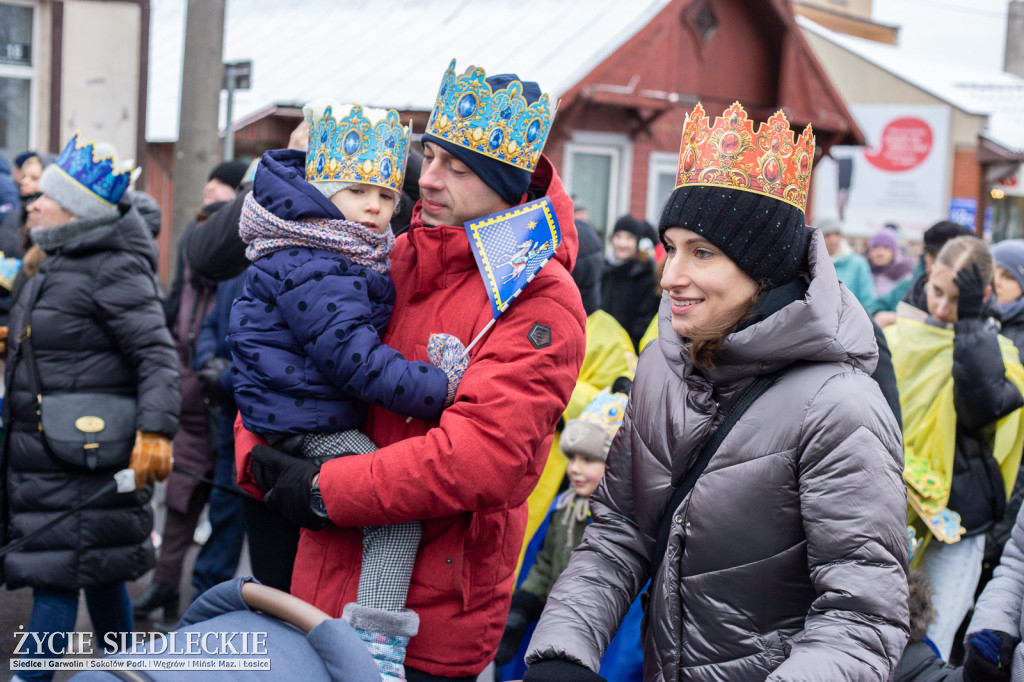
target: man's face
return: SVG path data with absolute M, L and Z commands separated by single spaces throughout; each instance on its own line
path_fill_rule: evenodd
M 430 142 L 425 142 L 423 164 L 419 181 L 422 218 L 426 225 L 462 225 L 468 221 L 510 208 L 503 199 L 464 164 L 439 146 Z

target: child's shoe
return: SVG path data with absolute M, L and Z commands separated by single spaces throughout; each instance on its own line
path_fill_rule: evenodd
M 382 682 L 406 682 L 404 660 L 409 639 L 418 633 L 419 619 L 418 614 L 408 609 L 399 612 L 395 612 L 363 606 L 356 603 L 349 603 L 344 606 L 342 617 L 349 623 L 365 644 L 373 657 L 381 675 Z

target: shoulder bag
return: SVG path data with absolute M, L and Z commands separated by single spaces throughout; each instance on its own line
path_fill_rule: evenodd
M 136 423 L 137 401 L 135 396 L 102 392 L 58 392 L 42 394 L 40 377 L 32 345 L 31 313 L 44 283 L 39 282 L 26 311 L 27 324 L 19 336 L 19 352 L 25 360 L 30 389 L 35 398 L 40 432 L 45 447 L 57 459 L 74 467 L 92 470 L 127 466 L 136 438 Z

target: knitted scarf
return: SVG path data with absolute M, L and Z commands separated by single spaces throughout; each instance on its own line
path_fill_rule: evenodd
M 562 525 L 567 527 L 566 547 L 572 547 L 573 528 L 579 523 L 586 523 L 590 515 L 590 498 L 578 496 L 574 491 L 569 491 L 556 498 L 555 510 L 564 510 L 561 520 Z
M 30 234 L 32 241 L 47 253 L 52 253 L 61 248 L 77 241 L 87 234 L 102 229 L 119 220 L 121 216 L 104 216 L 96 218 L 79 219 L 60 225 L 46 228 L 38 227 L 30 229 Z
M 250 193 L 245 200 L 241 217 L 239 235 L 247 243 L 246 256 L 252 262 L 278 251 L 296 247 L 316 248 L 343 255 L 355 263 L 385 275 L 390 269 L 389 255 L 395 243 L 395 238 L 390 226 L 383 233 L 379 233 L 359 223 L 335 219 L 315 219 L 291 221 L 280 218 L 261 206 Z

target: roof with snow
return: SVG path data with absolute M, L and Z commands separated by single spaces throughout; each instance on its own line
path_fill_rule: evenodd
M 343 101 L 402 110 L 431 110 L 443 73 L 454 56 L 459 73 L 472 64 L 480 66 L 489 74 L 513 72 L 535 81 L 556 100 L 654 18 L 670 0 L 461 0 L 227 0 L 223 61 L 253 60 L 251 90 L 235 92 L 233 117 L 236 122 L 273 105 L 301 105 L 322 95 Z M 146 139 L 152 142 L 177 140 L 178 132 L 186 0 L 152 0 Z
M 1024 153 L 1024 79 L 1006 72 L 974 68 L 954 61 L 945 62 L 907 52 L 899 47 L 837 33 L 798 15 L 797 20 L 801 27 L 856 55 L 878 67 L 965 112 L 988 117 L 988 124 L 981 136 L 1016 154 Z

